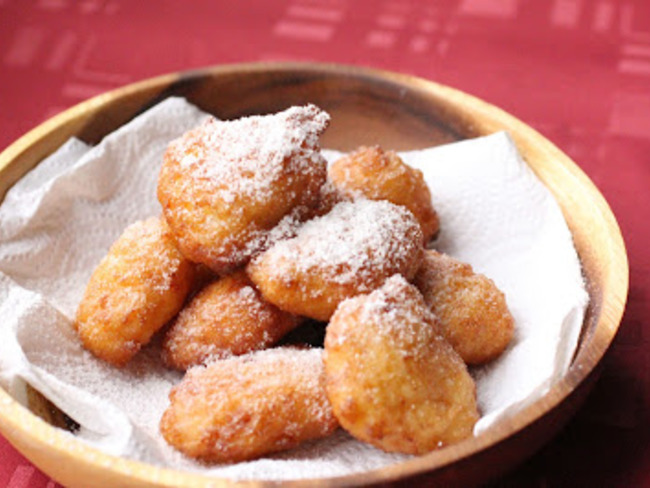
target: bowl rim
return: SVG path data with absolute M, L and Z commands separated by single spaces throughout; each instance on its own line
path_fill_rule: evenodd
M 221 76 L 231 73 L 252 73 L 264 71 L 285 72 L 297 71 L 341 75 L 385 81 L 418 89 L 439 96 L 455 109 L 480 115 L 479 131 L 507 127 L 518 148 L 545 152 L 553 156 L 566 177 L 573 178 L 594 197 L 594 209 L 610 231 L 610 260 L 607 270 L 607 281 L 616 284 L 616 294 L 603 295 L 595 325 L 598 331 L 586 346 L 580 348 L 567 373 L 549 386 L 541 398 L 523 408 L 507 421 L 508 428 L 503 428 L 503 420 L 479 435 L 430 453 L 385 467 L 354 474 L 324 478 L 304 478 L 282 481 L 284 486 L 351 486 L 394 481 L 400 478 L 424 474 L 469 457 L 499 443 L 536 422 L 565 400 L 594 370 L 612 343 L 623 315 L 629 284 L 629 267 L 623 239 L 615 218 L 607 202 L 584 172 L 565 154 L 538 132 L 512 115 L 489 103 L 457 89 L 420 77 L 375 68 L 329 63 L 291 62 L 253 62 L 210 66 L 198 69 L 169 73 L 135 82 L 99 95 L 75 105 L 42 123 L 22 136 L 0 153 L 0 174 L 37 142 L 46 140 L 60 126 L 74 123 L 90 111 L 100 110 L 116 100 L 152 87 L 164 88 L 183 78 Z M 42 449 L 53 449 L 61 456 L 74 458 L 96 469 L 108 469 L 138 482 L 171 486 L 253 486 L 278 485 L 272 480 L 243 481 L 157 466 L 108 454 L 43 421 L 12 397 L 4 388 L 0 388 L 0 430 L 5 434 L 12 431 L 25 431 L 30 444 Z

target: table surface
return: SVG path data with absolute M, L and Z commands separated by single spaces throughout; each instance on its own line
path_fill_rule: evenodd
M 87 98 L 128 83 L 164 73 L 218 64 L 249 61 L 319 61 L 371 66 L 416 75 L 461 89 L 503 108 L 541 132 L 576 161 L 604 194 L 621 226 L 629 255 L 631 287 L 625 316 L 596 387 L 574 419 L 553 441 L 520 467 L 495 482 L 491 486 L 650 486 L 650 257 L 646 250 L 650 240 L 650 228 L 647 224 L 650 201 L 650 3 L 645 0 L 246 0 L 233 1 L 197 0 L 188 3 L 180 0 L 0 0 L 0 150 L 47 118 Z M 0 437 L 0 487 L 58 487 L 57 483 L 38 470 Z

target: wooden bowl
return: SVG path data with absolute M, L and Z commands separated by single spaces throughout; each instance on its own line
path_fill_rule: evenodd
M 414 77 L 368 69 L 319 64 L 248 64 L 217 67 L 157 77 L 103 94 L 71 108 L 34 129 L 0 154 L 0 194 L 73 135 L 91 144 L 167 96 L 178 95 L 223 119 L 276 111 L 295 104 L 315 103 L 332 114 L 332 124 L 323 139 L 323 146 L 347 151 L 359 145 L 376 143 L 399 150 L 412 149 L 508 130 L 524 159 L 555 196 L 571 229 L 591 298 L 578 347 L 570 369 L 542 398 L 481 434 L 453 446 L 382 469 L 345 477 L 287 482 L 288 486 L 348 486 L 387 483 L 410 485 L 420 482 L 448 486 L 468 486 L 502 473 L 533 453 L 558 431 L 578 408 L 598 376 L 600 363 L 617 330 L 624 309 L 628 285 L 628 266 L 624 244 L 616 221 L 604 198 L 580 169 L 568 157 L 536 131 L 496 107 L 454 89 Z M 59 428 L 65 424 L 62 414 L 34 394 L 33 408 L 26 409 L 0 388 L 0 431 L 16 448 L 46 473 L 67 487 L 199 487 L 231 485 L 231 481 L 157 467 L 108 455 L 73 439 Z M 251 486 L 276 486 L 266 482 L 246 482 Z

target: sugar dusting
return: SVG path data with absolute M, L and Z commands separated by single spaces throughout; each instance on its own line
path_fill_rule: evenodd
M 361 198 L 352 202 L 340 202 L 326 215 L 309 221 L 300 228 L 295 238 L 278 242 L 263 257 L 270 269 L 282 270 L 281 262 L 292 261 L 296 267 L 290 272 L 309 273 L 317 271 L 325 274 L 327 280 L 334 283 L 347 284 L 372 281 L 373 276 L 386 273 L 388 269 L 407 269 L 414 256 L 418 256 L 421 231 L 417 222 L 408 210 L 385 201 L 374 201 Z
M 351 313 L 358 312 L 357 319 L 359 324 L 373 324 L 373 331 L 389 338 L 402 356 L 414 355 L 430 351 L 429 345 L 433 337 L 437 335 L 437 327 L 438 321 L 435 315 L 430 312 L 418 290 L 401 275 L 393 275 L 379 288 L 366 295 L 351 298 L 341 303 L 336 313 L 344 316 Z M 345 329 L 337 328 L 336 342 L 340 345 L 348 340 Z
M 170 288 L 174 274 L 184 259 L 182 255 L 175 249 L 168 229 L 162 220 L 156 216 L 146 220 L 137 222 L 127 227 L 120 238 L 120 246 L 129 247 L 126 251 L 129 261 L 133 265 L 124 270 L 122 277 L 125 281 L 137 281 L 142 278 L 149 278 L 148 284 L 154 290 L 160 293 L 167 292 Z M 117 257 L 110 253 L 106 257 L 110 259 L 122 259 L 123 257 Z M 151 270 L 157 270 L 153 274 Z
M 272 194 L 271 190 L 275 183 L 286 174 L 288 164 L 293 165 L 290 171 L 297 174 L 312 174 L 318 165 L 325 165 L 325 161 L 318 149 L 318 137 L 328 124 L 329 115 L 313 105 L 302 107 L 293 107 L 272 116 L 252 116 L 230 121 L 220 121 L 211 117 L 199 127 L 171 144 L 169 150 L 183 170 L 188 171 L 194 182 L 203 185 L 212 192 L 214 198 L 225 204 L 234 204 L 242 199 L 263 200 Z
M 198 378 L 201 383 L 200 389 L 205 388 L 213 408 L 217 408 L 229 396 L 231 391 L 245 385 L 249 388 L 245 398 L 252 403 L 247 407 L 252 411 L 262 411 L 265 403 L 275 400 L 273 386 L 291 384 L 298 386 L 305 400 L 305 406 L 309 412 L 309 416 L 321 419 L 325 421 L 332 416 L 331 409 L 325 396 L 324 385 L 324 368 L 322 358 L 323 349 L 318 348 L 302 349 L 290 347 L 277 347 L 253 352 L 243 355 L 209 361 L 205 366 L 198 366 L 188 370 L 185 381 L 190 383 Z M 197 391 L 192 388 L 186 391 L 193 396 Z

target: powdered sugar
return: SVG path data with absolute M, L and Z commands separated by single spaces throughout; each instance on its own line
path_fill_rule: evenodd
M 420 228 L 410 212 L 386 201 L 374 201 L 361 198 L 352 202 L 342 202 L 336 205 L 331 212 L 322 217 L 309 221 L 302 226 L 294 239 L 277 242 L 264 256 L 270 269 L 276 269 L 281 273 L 282 266 L 275 267 L 274 262 L 293 261 L 296 267 L 290 272 L 309 273 L 317 270 L 326 274 L 329 281 L 342 284 L 366 282 L 368 277 L 384 273 L 389 269 L 406 269 L 410 261 L 417 261 L 421 237 L 413 238 L 415 234 L 421 235 Z
M 242 356 L 226 359 L 230 364 L 221 363 L 228 373 L 234 373 L 236 377 L 246 373 L 248 369 L 242 365 L 248 364 L 254 367 L 255 374 L 254 381 L 250 382 L 249 386 L 257 390 L 255 385 L 259 385 L 259 391 L 267 391 L 268 385 L 281 385 L 292 384 L 299 388 L 300 394 L 305 400 L 304 406 L 309 412 L 308 417 L 320 421 L 331 422 L 332 415 L 331 408 L 325 394 L 324 385 L 324 369 L 322 357 L 323 350 L 319 348 L 303 349 L 287 347 L 280 347 L 250 353 Z M 229 386 L 236 388 L 242 384 L 247 384 L 236 378 Z M 256 402 L 264 403 L 271 399 L 264 396 L 252 399 Z M 221 374 L 219 381 L 230 382 L 233 378 Z M 227 394 L 227 389 L 222 391 Z
M 394 275 L 386 281 L 382 287 L 375 290 L 369 294 L 349 299 L 340 304 L 337 313 L 346 314 L 353 310 L 358 310 L 358 324 L 374 324 L 374 330 L 383 335 L 391 337 L 402 355 L 412 355 L 427 349 L 433 335 L 437 334 L 437 319 L 428 309 L 420 293 L 400 275 Z M 341 344 L 347 340 L 345 334 L 338 334 L 335 339 Z
M 253 116 L 230 121 L 221 121 L 211 118 L 184 137 L 175 142 L 169 147 L 182 169 L 190 173 L 194 183 L 199 182 L 209 188 L 216 199 L 225 204 L 233 204 L 250 199 L 263 200 L 275 183 L 287 174 L 287 164 L 295 165 L 291 172 L 306 174 L 314 172 L 314 167 L 326 164 L 318 149 L 318 135 L 326 128 L 330 116 L 313 105 L 303 107 L 294 107 L 272 116 Z
M 124 281 L 136 281 L 143 278 L 149 278 L 149 285 L 156 291 L 160 293 L 168 291 L 171 285 L 172 279 L 183 259 L 182 255 L 176 251 L 167 228 L 158 218 L 153 218 L 137 222 L 127 227 L 120 238 L 124 246 L 128 246 L 127 254 L 133 266 L 124 267 L 122 277 Z M 122 259 L 123 255 L 119 257 L 109 254 L 106 259 Z M 151 272 L 145 273 L 144 266 L 149 270 L 156 270 L 155 274 Z

